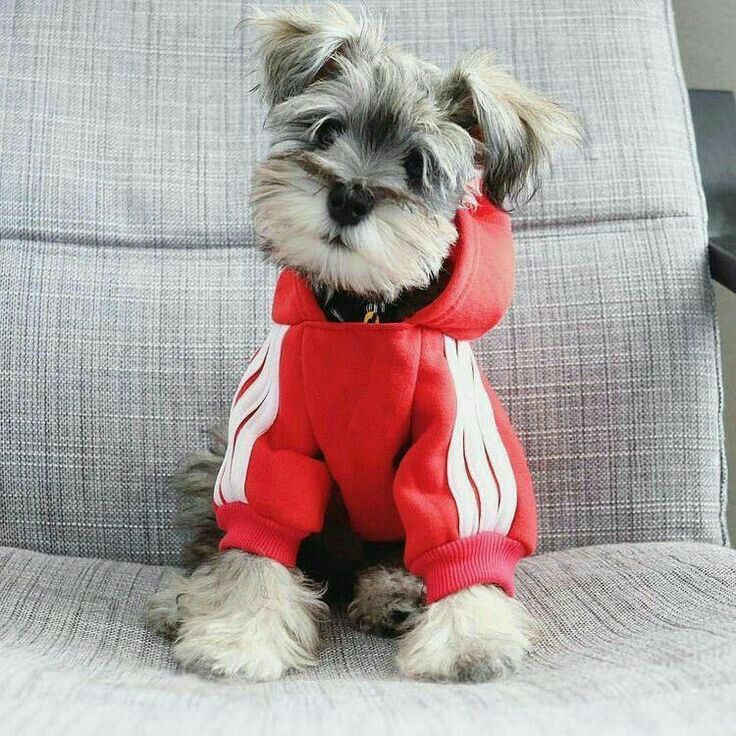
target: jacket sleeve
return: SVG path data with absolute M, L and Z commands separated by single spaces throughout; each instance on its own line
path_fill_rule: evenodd
M 236 548 L 271 558 L 288 566 L 294 565 L 300 543 L 309 533 L 320 531 L 332 484 L 326 465 L 319 458 L 319 452 L 306 412 L 299 359 L 301 336 L 300 329 L 276 324 L 244 374 L 233 400 L 228 427 L 228 446 L 214 489 L 215 512 L 218 524 L 225 533 L 220 544 L 220 550 Z
M 530 476 L 521 446 L 502 407 L 481 371 L 468 343 L 434 332 L 425 332 L 412 414 L 412 443 L 401 462 L 395 480 L 394 497 L 406 532 L 405 564 L 410 571 L 425 579 L 428 603 L 475 584 L 496 584 L 513 596 L 515 567 L 522 557 L 533 552 L 536 544 L 536 513 Z

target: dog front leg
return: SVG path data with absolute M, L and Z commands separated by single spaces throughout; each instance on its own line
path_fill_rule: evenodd
M 516 668 L 530 645 L 531 619 L 521 604 L 513 599 L 515 570 L 520 559 L 534 551 L 536 540 L 536 516 L 531 479 L 522 447 L 498 398 L 484 377 L 467 341 L 431 333 L 425 340 L 414 395 L 411 444 L 400 462 L 394 481 L 394 497 L 406 534 L 405 563 L 408 570 L 424 580 L 426 607 L 402 641 L 398 659 L 399 668 L 407 675 L 428 679 L 483 680 L 496 678 Z

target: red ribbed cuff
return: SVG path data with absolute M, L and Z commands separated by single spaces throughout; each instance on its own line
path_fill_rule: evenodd
M 296 557 L 301 542 L 309 532 L 287 527 L 258 514 L 247 503 L 233 502 L 214 508 L 218 525 L 225 533 L 219 544 L 220 551 L 235 548 L 272 559 L 286 566 L 293 567 L 296 563 Z
M 423 578 L 426 586 L 426 602 L 431 603 L 458 591 L 480 584 L 491 584 L 499 586 L 510 596 L 514 596 L 514 575 L 517 564 L 525 555 L 525 547 L 519 542 L 494 532 L 484 532 L 473 536 L 462 538 L 425 552 L 408 565 L 411 572 Z

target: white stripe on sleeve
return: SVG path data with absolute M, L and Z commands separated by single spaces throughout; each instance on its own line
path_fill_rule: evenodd
M 476 496 L 467 471 L 465 449 L 465 432 L 466 406 L 456 341 L 445 335 L 445 354 L 453 381 L 456 398 L 456 413 L 448 451 L 447 466 L 448 483 L 457 509 L 460 537 L 470 536 L 478 532 L 479 517 Z
M 490 400 L 483 383 L 481 372 L 469 343 L 445 336 L 445 354 L 455 390 L 456 414 L 447 458 L 447 478 L 458 512 L 460 537 L 465 537 L 481 531 L 495 531 L 502 534 L 508 534 L 516 512 L 517 496 L 516 481 L 508 454 L 500 436 Z
M 274 324 L 262 346 L 248 367 L 240 382 L 233 401 L 228 427 L 228 444 L 224 460 L 219 472 L 214 491 L 214 500 L 217 505 L 234 502 L 247 502 L 245 483 L 252 450 L 258 438 L 265 434 L 275 421 L 279 406 L 279 373 L 282 342 L 288 329 L 287 325 Z M 239 395 L 246 383 L 255 376 L 255 380 Z

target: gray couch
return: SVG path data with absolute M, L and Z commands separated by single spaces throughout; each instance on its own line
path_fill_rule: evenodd
M 590 146 L 563 155 L 536 200 L 514 213 L 518 258 L 516 303 L 502 325 L 477 345 L 479 357 L 506 404 L 525 444 L 539 494 L 541 553 L 520 566 L 519 595 L 544 625 L 545 637 L 517 677 L 485 685 L 442 685 L 401 681 L 392 664 L 395 643 L 351 632 L 338 612 L 324 631 L 325 645 L 318 668 L 275 683 L 216 682 L 177 671 L 166 642 L 143 629 L 142 603 L 157 588 L 164 566 L 177 563 L 178 542 L 166 480 L 182 454 L 204 444 L 204 428 L 223 414 L 244 361 L 264 337 L 274 273 L 254 250 L 247 206 L 250 168 L 264 150 L 261 109 L 250 89 L 252 61 L 235 27 L 247 8 L 238 0 L 8 0 L 0 4 L 0 540 L 0 728 L 2 734 L 371 733 L 673 734 L 734 733 L 736 713 L 736 554 L 727 547 L 719 351 L 706 255 L 705 212 L 669 4 L 660 0 L 527 0 L 387 2 L 389 35 L 443 65 L 465 50 L 491 45 L 521 77 L 578 110 L 588 122 Z

